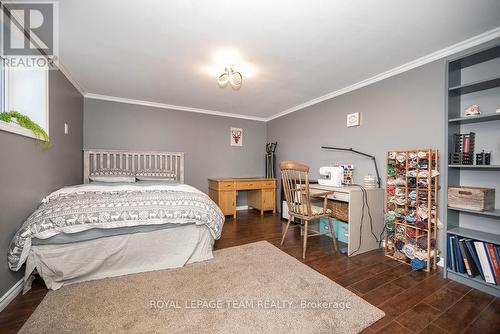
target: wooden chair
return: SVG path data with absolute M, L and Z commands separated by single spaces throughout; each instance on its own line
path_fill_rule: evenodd
M 284 161 L 280 163 L 281 176 L 284 194 L 287 202 L 289 215 L 288 222 L 282 236 L 281 245 L 283 245 L 287 231 L 288 231 L 292 218 L 300 219 L 303 223 L 303 259 L 305 259 L 307 244 L 307 238 L 326 234 L 328 233 L 321 233 L 312 229 L 309 235 L 308 222 L 322 218 L 328 218 L 329 225 L 333 241 L 334 249 L 337 253 L 338 250 L 333 223 L 327 208 L 327 196 L 333 192 L 330 191 L 315 193 L 311 195 L 309 185 L 309 166 L 304 164 L 292 161 Z M 312 206 L 311 198 L 323 198 L 323 207 Z

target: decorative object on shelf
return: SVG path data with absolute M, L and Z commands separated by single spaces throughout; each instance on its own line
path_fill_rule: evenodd
M 490 165 L 491 157 L 491 153 L 489 152 L 485 152 L 484 150 L 480 153 L 476 154 L 476 165 Z
M 371 155 L 355 150 L 351 148 L 344 148 L 327 146 L 323 146 L 320 148 L 327 150 L 331 150 L 348 151 L 357 154 L 367 157 L 371 158 L 374 164 L 377 180 L 377 187 L 380 187 L 380 183 L 381 183 L 377 164 L 375 156 Z
M 39 125 L 27 116 L 16 111 L 10 111 L 8 112 L 0 112 L 0 120 L 9 123 L 13 123 L 31 131 L 39 142 L 44 141 L 43 147 L 48 149 L 51 145 L 50 138 L 46 131 Z
M 219 76 L 217 80 L 218 84 L 222 88 L 226 87 L 228 84 L 235 90 L 237 90 L 241 88 L 242 82 L 242 78 L 243 80 L 242 74 L 234 69 L 234 65 L 230 65 L 232 66 L 225 67 L 225 69 L 224 73 Z
M 360 113 L 358 112 L 354 113 L 352 113 L 347 115 L 347 127 L 352 127 L 361 125 L 360 124 Z
M 231 128 L 230 133 L 230 140 L 231 146 L 242 146 L 243 140 L 243 129 L 241 128 Z
M 468 165 L 473 165 L 474 154 L 475 136 L 475 132 L 471 132 L 466 134 L 454 134 L 452 140 L 452 147 L 454 151 L 450 153 L 449 160 L 449 164 Z
M 275 178 L 275 172 L 276 158 L 275 153 L 277 145 L 277 141 L 273 143 L 266 143 L 266 177 L 269 178 Z
M 450 186 L 448 189 L 448 205 L 449 207 L 465 209 L 469 210 L 482 211 L 486 211 L 494 209 L 495 201 L 495 189 L 493 188 L 470 187 L 464 186 L 456 187 Z
M 386 219 L 384 250 L 385 255 L 396 260 L 411 265 L 413 270 L 424 270 L 428 272 L 432 269 L 436 270 L 438 250 L 436 246 L 438 223 L 438 193 L 439 155 L 437 150 L 429 149 L 418 150 L 390 151 L 387 155 Z
M 498 109 L 496 109 L 496 113 L 500 113 L 500 108 Z
M 474 104 L 475 105 L 471 105 L 464 110 L 464 116 L 476 116 L 481 114 L 480 109 L 478 105 Z

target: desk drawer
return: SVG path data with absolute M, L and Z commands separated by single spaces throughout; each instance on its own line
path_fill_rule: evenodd
M 276 188 L 275 181 L 273 180 L 269 181 L 261 181 L 261 187 L 264 189 L 274 189 Z
M 335 192 L 327 197 L 330 199 L 331 199 L 344 202 L 349 202 L 349 193 L 339 192 Z
M 234 190 L 235 188 L 234 182 L 232 181 L 214 181 L 210 180 L 209 183 L 209 187 L 210 189 L 221 190 Z
M 244 190 L 261 189 L 261 181 L 239 181 L 237 182 L 236 183 L 236 189 L 239 190 Z

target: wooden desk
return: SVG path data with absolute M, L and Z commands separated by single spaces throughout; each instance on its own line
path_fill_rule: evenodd
M 210 198 L 216 203 L 225 215 L 231 215 L 236 219 L 236 199 L 237 191 L 242 190 L 248 191 L 248 206 L 260 210 L 261 216 L 266 211 L 271 211 L 276 212 L 276 202 L 275 198 L 276 184 L 276 180 L 267 178 L 217 178 L 215 179 L 208 179 L 209 193 Z
M 380 248 L 379 244 L 371 233 L 373 227 L 373 232 L 379 239 L 385 224 L 384 215 L 384 205 L 385 193 L 383 188 L 366 189 L 367 193 L 367 199 L 372 218 L 372 226 L 370 226 L 370 221 L 366 206 L 363 220 L 362 221 L 363 193 L 359 187 L 355 186 L 334 187 L 315 184 L 310 184 L 310 190 L 311 194 L 327 191 L 334 191 L 328 197 L 329 201 L 348 202 L 348 245 L 347 256 L 358 255 L 365 252 Z

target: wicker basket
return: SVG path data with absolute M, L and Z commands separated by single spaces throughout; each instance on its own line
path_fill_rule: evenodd
M 332 210 L 332 217 L 341 221 L 348 222 L 349 222 L 349 218 L 348 209 L 349 205 L 347 202 L 335 201 L 328 201 L 328 208 Z

